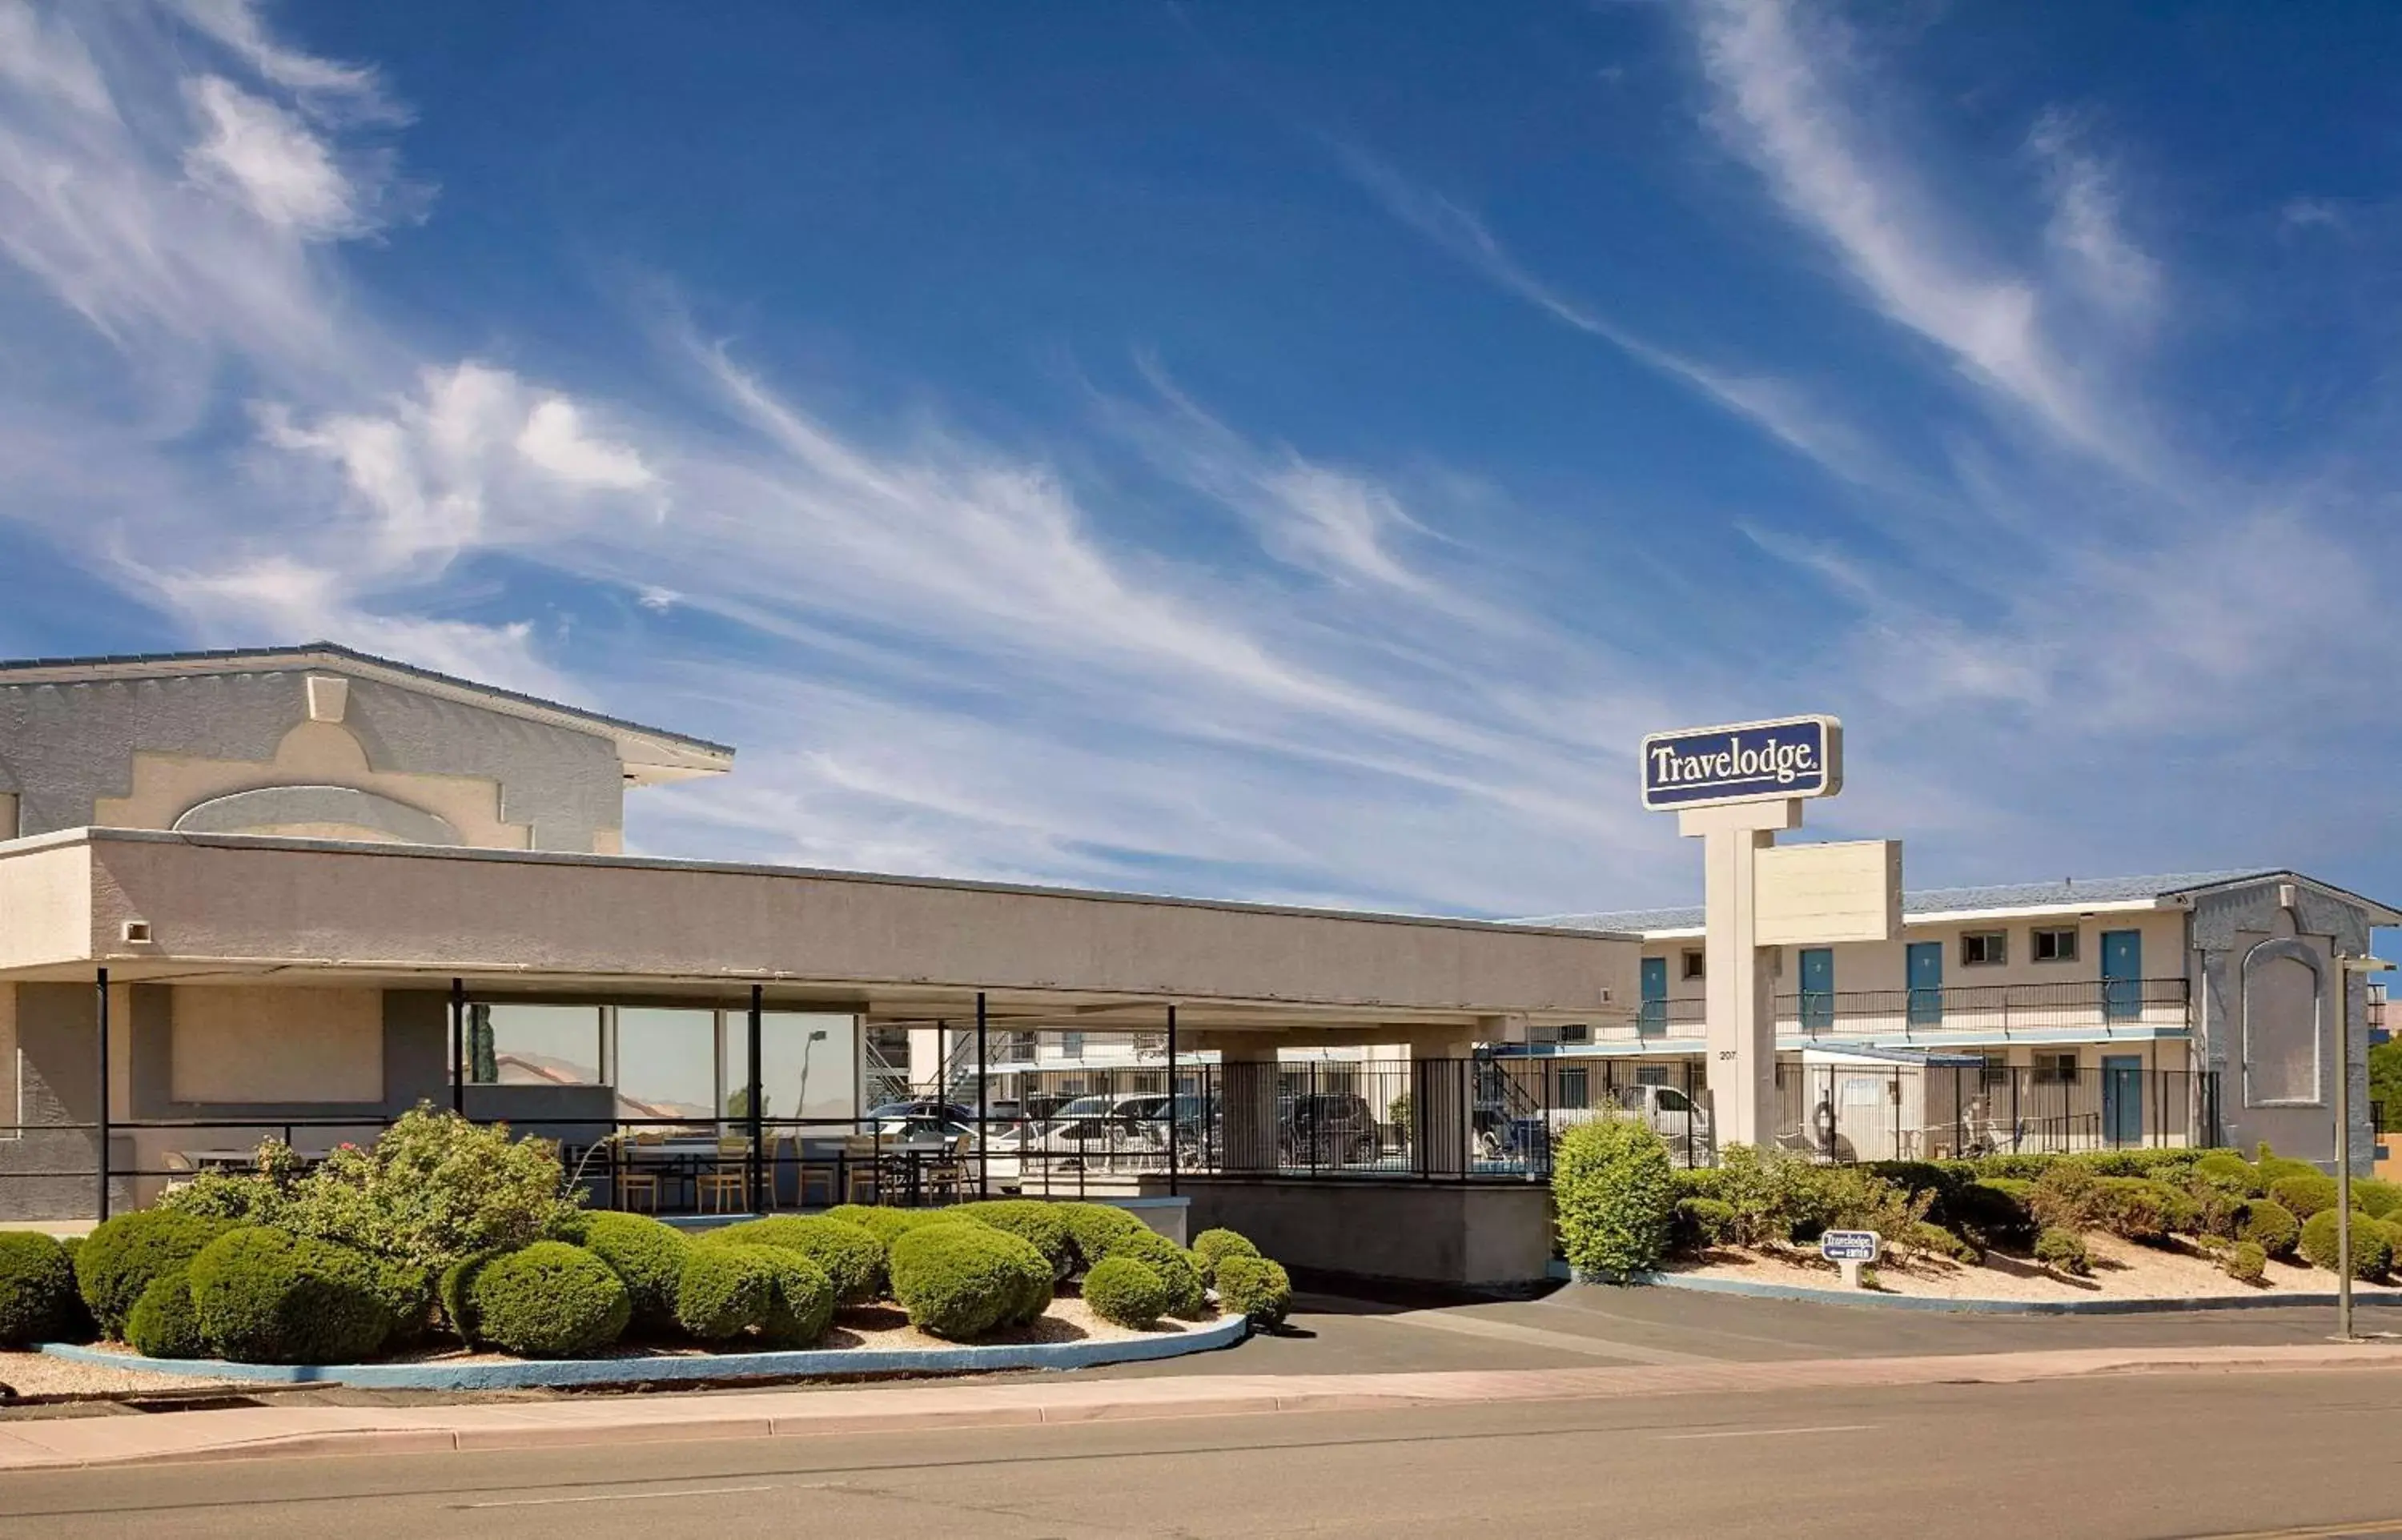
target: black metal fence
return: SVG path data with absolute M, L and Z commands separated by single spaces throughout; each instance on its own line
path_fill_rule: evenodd
M 1779 1064 L 1777 1145 L 1837 1161 L 1937 1160 L 2004 1153 L 2058 1153 L 2126 1148 L 2205 1146 L 2218 1142 L 2217 1076 L 2210 1072 L 2106 1066 L 1897 1066 L 1865 1064 Z

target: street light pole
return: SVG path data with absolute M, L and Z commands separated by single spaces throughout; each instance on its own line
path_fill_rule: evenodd
M 2335 1097 L 2338 1198 L 2337 1204 L 2339 1340 L 2351 1341 L 2354 1337 L 2351 1232 L 2352 1175 L 2350 985 L 2353 976 L 2393 969 L 2393 962 L 2368 956 L 2340 958 L 2338 1002 L 2339 1042 L 2337 1089 Z

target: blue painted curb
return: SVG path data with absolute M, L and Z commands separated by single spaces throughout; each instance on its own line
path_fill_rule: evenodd
M 456 1391 L 701 1382 L 762 1378 L 904 1373 L 964 1373 L 1025 1368 L 1061 1370 L 1168 1358 L 1233 1346 L 1248 1336 L 1249 1322 L 1239 1315 L 1174 1335 L 1087 1342 L 966 1345 L 937 1349 L 815 1349 L 739 1354 L 445 1365 L 385 1364 L 289 1366 L 242 1364 L 211 1360 L 168 1360 L 105 1352 L 81 1344 L 44 1343 L 43 1354 L 75 1361 L 179 1374 L 271 1383 L 339 1383 L 355 1388 Z
M 1627 1284 L 1760 1299 L 1782 1299 L 1861 1308 L 1995 1314 L 2067 1315 L 2074 1314 L 2114 1315 L 2298 1307 L 2334 1307 L 2339 1300 L 2335 1293 L 2281 1294 L 2173 1299 L 2064 1300 L 2006 1300 L 1896 1296 L 1856 1291 L 1819 1289 L 1726 1279 L 1697 1278 L 1677 1273 L 1640 1272 L 1629 1275 Z M 2355 1293 L 2355 1304 L 2402 1305 L 2402 1294 Z

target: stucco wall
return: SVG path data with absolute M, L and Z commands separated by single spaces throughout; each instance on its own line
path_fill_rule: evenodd
M 2374 1132 L 2369 1126 L 2366 1055 L 2366 985 L 2358 976 L 2340 973 L 2335 956 L 2367 954 L 2370 931 L 2367 915 L 2355 905 L 2298 884 L 2293 911 L 2280 911 L 2277 883 L 2265 882 L 2199 898 L 2194 913 L 2197 1052 L 2205 1064 L 2221 1071 L 2221 1115 L 2228 1142 L 2247 1148 L 2267 1140 L 2279 1153 L 2328 1163 L 2334 1159 L 2333 1074 L 2340 1060 L 2348 1064 L 2353 1105 L 2353 1160 L 2364 1171 L 2373 1158 Z M 2241 968 L 2246 952 L 2264 940 L 2287 937 L 2298 940 L 2321 958 L 2329 989 L 2319 1034 L 2324 1095 L 2318 1107 L 2263 1107 L 2248 1094 L 2243 1071 L 2244 1011 Z M 2255 1045 L 2279 1038 L 2307 1039 L 2312 1029 L 2306 1003 L 2284 1001 L 2276 1021 L 2261 1021 L 2262 1006 L 2256 998 L 2250 1029 Z M 2344 1016 L 2352 1030 L 2348 1053 L 2338 1052 L 2337 989 L 2346 995 Z
M 299 989 L 220 984 L 173 987 L 172 994 L 170 1095 L 180 1103 L 278 1102 L 323 1104 L 382 1103 L 383 1097 L 383 1009 L 380 992 L 370 988 Z
M 94 933 L 107 944 L 129 916 L 150 923 L 153 942 L 119 953 L 156 960 L 232 958 L 452 971 L 761 978 L 1084 990 L 1168 997 L 1387 1006 L 1399 1010 L 1606 1012 L 1632 1009 L 1634 943 L 1604 936 L 1441 922 L 1416 922 L 787 871 L 568 858 L 505 858 L 403 846 L 316 846 L 195 836 L 97 835 L 92 839 Z
M 458 824 L 474 825 L 476 798 L 488 806 L 481 822 L 531 832 L 480 843 L 585 851 L 616 847 L 622 824 L 622 767 L 614 746 L 604 738 L 351 676 L 342 723 L 309 723 L 304 681 L 311 674 L 342 674 L 338 668 L 310 668 L 68 684 L 0 685 L 0 791 L 18 798 L 17 833 L 32 834 L 103 822 L 101 808 L 137 826 L 165 827 L 196 800 L 304 776 L 302 772 L 242 771 L 271 765 L 289 734 L 308 723 L 301 759 L 334 763 L 346 753 L 337 738 L 356 742 L 370 786 Z

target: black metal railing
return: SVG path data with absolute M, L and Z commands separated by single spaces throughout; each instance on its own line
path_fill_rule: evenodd
M 2124 1148 L 2206 1146 L 2218 1142 L 2217 1078 L 2214 1072 L 2104 1066 L 1888 1066 L 1779 1064 L 1776 1145 L 1839 1161 L 1936 1160 L 2005 1153 L 2056 1153 Z
M 1779 1026 L 1793 1023 L 1810 1036 L 1879 1030 L 1979 1030 L 2003 1033 L 2119 1024 L 2187 1025 L 2190 985 L 2185 978 L 2064 981 L 1995 984 L 1961 984 L 1867 991 L 1797 991 L 1777 996 L 1774 1004 Z

